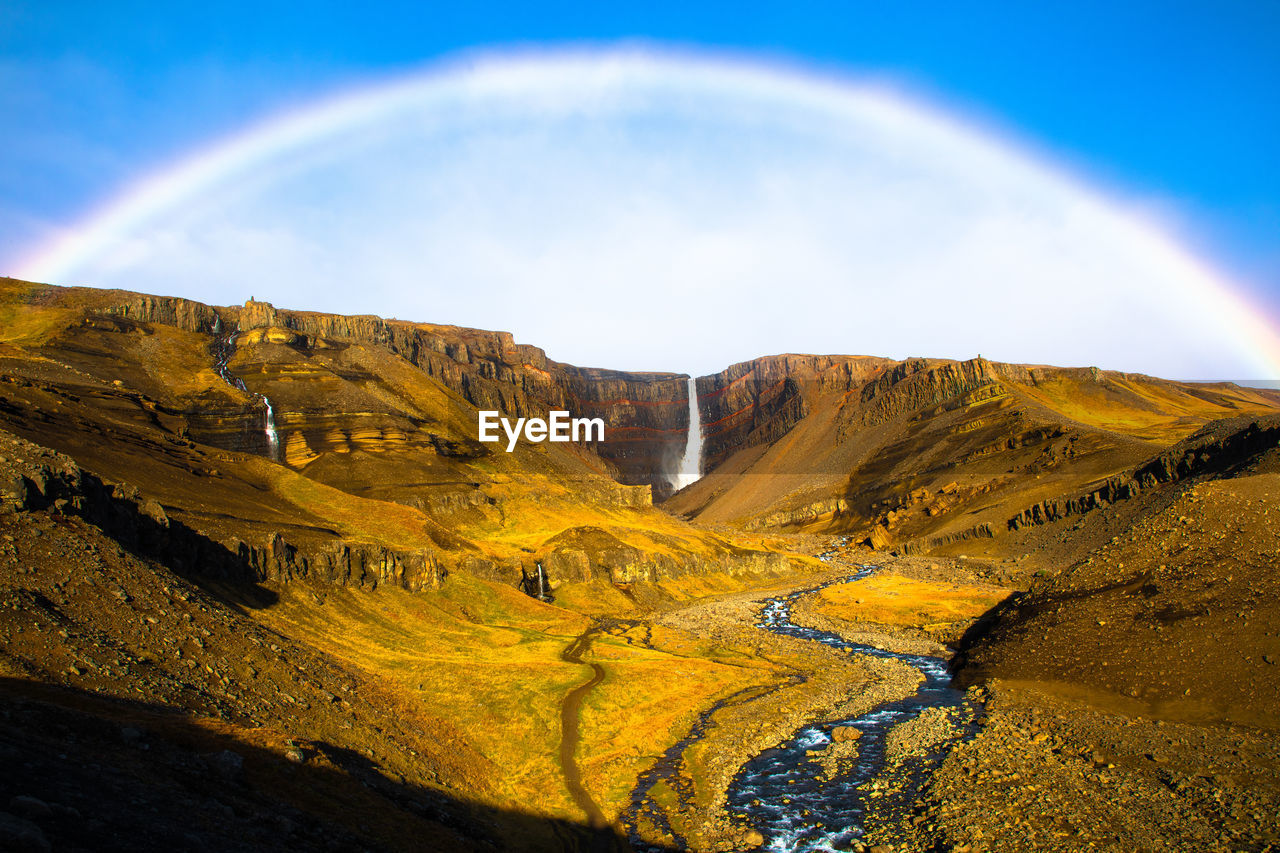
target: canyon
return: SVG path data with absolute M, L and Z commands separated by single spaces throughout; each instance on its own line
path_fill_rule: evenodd
M 179 298 L 1 279 L 0 300 L 0 754 L 15 768 L 0 788 L 0 837 L 16 849 L 657 849 L 1050 850 L 1092 844 L 1100 849 L 1271 849 L 1280 801 L 1280 556 L 1280 392 L 1225 383 L 1189 383 L 1105 370 L 964 360 L 792 354 L 765 356 L 701 377 L 564 365 L 506 332 L 277 308 L 261 301 L 214 307 Z M 486 441 L 479 428 L 486 413 L 514 424 L 596 422 L 604 430 L 559 441 Z M 793 793 L 760 783 L 764 759 L 785 761 Z M 946 701 L 913 703 L 918 690 L 946 690 Z M 866 722 L 911 706 L 882 729 Z

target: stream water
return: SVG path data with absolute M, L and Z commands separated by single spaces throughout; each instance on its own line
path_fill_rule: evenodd
M 830 720 L 801 728 L 787 743 L 759 754 L 741 769 L 728 789 L 728 807 L 765 835 L 767 851 L 820 851 L 847 850 L 849 841 L 861 835 L 867 813 L 873 801 L 882 798 L 877 781 L 886 765 L 886 736 L 895 726 L 912 719 L 929 707 L 953 708 L 965 702 L 965 693 L 950 687 L 951 679 L 944 659 L 921 655 L 902 654 L 844 640 L 835 634 L 798 625 L 791 620 L 791 606 L 799 598 L 823 587 L 816 587 L 768 601 L 763 611 L 760 627 L 776 633 L 821 643 L 850 652 L 897 660 L 918 669 L 925 678 L 914 695 L 881 705 L 856 718 Z M 832 744 L 832 729 L 844 725 L 860 730 L 856 759 L 846 772 L 829 779 L 824 776 L 820 752 Z M 876 567 L 864 566 L 849 580 L 857 581 L 873 573 Z
M 229 385 L 256 398 L 263 404 L 265 411 L 264 434 L 266 439 L 268 457 L 275 461 L 279 455 L 279 441 L 275 423 L 274 410 L 270 401 L 265 395 L 250 391 L 242 380 L 230 372 L 228 363 L 235 350 L 235 346 L 238 335 L 238 330 L 223 338 L 218 338 L 215 347 L 215 371 Z M 220 319 L 214 329 L 215 334 L 222 332 Z

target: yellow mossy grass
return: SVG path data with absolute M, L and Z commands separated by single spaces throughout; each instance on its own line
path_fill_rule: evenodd
M 992 608 L 1008 595 L 1008 590 L 994 587 L 912 579 L 892 572 L 879 572 L 858 582 L 838 584 L 825 588 L 818 594 L 814 609 L 826 616 L 852 622 L 860 621 L 895 626 L 918 627 L 924 625 L 972 620 Z
M 326 587 L 313 591 L 294 584 L 279 586 L 280 601 L 258 614 L 264 623 L 286 635 L 307 643 L 370 675 L 416 713 L 456 725 L 488 763 L 474 772 L 485 777 L 495 793 L 495 805 L 573 820 L 583 819 L 569 795 L 558 756 L 561 731 L 560 705 L 570 691 L 591 678 L 591 661 L 605 667 L 606 679 L 588 694 L 580 718 L 578 757 L 587 789 L 610 817 L 622 811 L 639 774 L 687 731 L 699 709 L 742 687 L 775 679 L 771 664 L 658 625 L 649 630 L 622 625 L 594 635 L 583 664 L 564 662 L 562 652 L 593 624 L 584 616 L 532 598 L 515 589 L 457 573 L 436 590 L 414 593 L 390 587 L 371 592 Z

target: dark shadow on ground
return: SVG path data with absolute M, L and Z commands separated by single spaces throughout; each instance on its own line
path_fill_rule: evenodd
M 408 783 L 353 750 L 315 742 L 301 743 L 292 758 L 280 750 L 246 741 L 224 724 L 196 720 L 176 709 L 18 679 L 0 678 L 0 806 L 0 848 L 69 851 L 444 851 L 498 850 L 527 851 L 624 851 L 632 848 L 616 831 L 464 802 L 463 797 Z M 238 730 L 239 735 L 253 739 L 256 730 Z
M 957 644 L 957 650 L 950 663 L 949 667 L 953 676 L 953 685 L 960 690 L 984 681 L 984 674 L 969 664 L 969 654 L 972 649 L 984 643 L 998 630 L 1007 630 L 1010 623 L 1021 619 L 1020 606 L 1024 604 L 1026 597 L 1025 592 L 1014 592 L 983 614 L 963 632 Z
M 87 470 L 78 469 L 73 477 L 49 475 L 40 483 L 24 482 L 24 509 L 29 511 L 48 510 L 54 519 L 78 517 L 98 528 L 135 556 L 162 564 L 181 577 L 205 589 L 225 604 L 235 607 L 269 607 L 279 599 L 276 593 L 260 584 L 251 550 L 243 544 L 233 549 L 175 519 L 167 517 L 159 504 L 145 499 L 136 489 L 124 484 L 109 485 Z M 236 586 L 237 594 L 229 597 L 224 589 L 228 584 Z

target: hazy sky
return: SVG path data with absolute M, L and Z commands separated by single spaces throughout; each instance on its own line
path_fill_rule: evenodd
M 1257 377 L 1276 361 L 1231 338 L 1239 315 L 1215 313 L 1203 279 L 1226 280 L 1260 313 L 1280 305 L 1280 118 L 1274 94 L 1280 87 L 1278 3 L 1113 4 L 833 4 L 466 5 L 465 9 L 421 4 L 180 4 L 0 3 L 0 259 L 7 274 L 38 266 L 68 275 L 55 283 L 127 286 L 231 303 L 253 294 L 286 306 L 376 313 L 510 330 L 563 360 L 634 369 L 709 371 L 761 353 L 814 350 L 1097 364 L 1181 376 Z M 423 81 L 396 105 L 277 147 L 168 200 L 73 264 L 49 265 L 49 249 L 155 177 L 340 98 L 384 90 L 406 80 Z M 1170 257 L 1164 237 L 1192 257 Z

